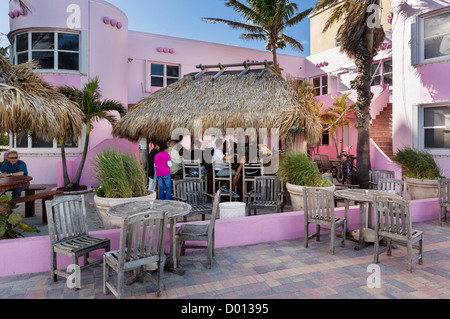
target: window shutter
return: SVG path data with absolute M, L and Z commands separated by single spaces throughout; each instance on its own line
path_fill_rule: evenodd
M 80 49 L 79 53 L 80 65 L 80 73 L 83 74 L 87 74 L 88 72 L 88 33 L 85 29 L 80 32 Z
M 420 50 L 419 39 L 419 20 L 418 16 L 413 16 L 411 26 L 411 64 L 415 66 L 419 64 L 419 54 Z

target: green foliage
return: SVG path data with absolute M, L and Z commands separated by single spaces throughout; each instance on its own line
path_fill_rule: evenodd
M 280 162 L 279 168 L 277 174 L 283 181 L 291 184 L 303 186 L 317 187 L 321 187 L 332 186 L 332 182 L 323 178 L 318 169 L 312 162 L 307 154 L 303 153 L 290 153 L 285 155 L 283 159 Z
M 95 172 L 95 176 L 101 185 L 96 191 L 96 196 L 111 198 L 121 198 L 138 197 L 148 195 L 147 187 L 147 173 L 139 164 L 133 154 L 125 154 L 117 150 L 111 149 L 106 149 L 101 153 L 99 153 L 93 162 Z
M 23 237 L 22 233 L 25 232 L 34 232 L 38 233 L 40 231 L 37 229 L 22 223 L 22 215 L 15 213 L 11 210 L 17 206 L 10 206 L 8 202 L 13 198 L 9 195 L 2 195 L 0 198 L 0 239 L 8 239 L 20 237 Z M 19 230 L 19 229 L 23 231 L 21 232 Z
M 441 170 L 435 161 L 432 155 L 424 151 L 420 151 L 407 147 L 401 150 L 400 150 L 393 156 L 393 160 L 401 165 L 404 170 L 407 172 L 402 175 L 409 177 L 420 179 L 438 179 L 443 176 Z

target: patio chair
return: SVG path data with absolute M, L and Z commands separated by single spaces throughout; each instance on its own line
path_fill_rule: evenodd
M 197 260 L 198 258 L 191 256 L 186 256 L 186 248 L 197 249 L 207 249 L 207 268 L 211 268 L 212 264 L 212 258 L 214 255 L 214 235 L 215 223 L 219 205 L 221 190 L 218 190 L 214 198 L 212 211 L 209 223 L 197 224 L 182 224 L 176 233 L 177 267 L 180 267 L 180 259 L 185 260 Z M 186 245 L 186 241 L 199 241 L 206 242 L 206 245 L 197 245 L 190 243 Z
M 447 221 L 447 213 L 449 213 L 448 207 L 449 209 L 450 205 L 450 179 L 441 178 L 440 180 L 439 178 L 439 186 L 438 190 L 439 198 L 439 207 L 440 205 L 439 214 L 439 225 L 442 226 L 442 219 L 444 219 L 446 223 Z
M 305 187 L 303 192 L 304 200 L 304 247 L 308 249 L 308 241 L 314 237 L 316 237 L 316 241 L 320 241 L 320 233 L 321 229 L 326 229 L 331 231 L 331 236 L 330 253 L 335 254 L 335 246 L 336 228 L 342 227 L 341 237 L 342 236 L 341 246 L 345 247 L 345 238 L 347 223 L 346 218 L 335 217 L 334 204 L 334 196 L 333 192 L 324 189 L 313 187 Z M 309 235 L 309 224 L 316 224 L 316 233 L 310 236 Z M 322 227 L 324 226 L 329 227 L 329 229 Z
M 105 253 L 103 257 L 103 290 L 105 295 L 111 291 L 118 299 L 123 299 L 124 295 L 124 285 L 129 283 L 125 283 L 125 273 L 131 271 L 136 272 L 138 269 L 138 275 L 142 283 L 145 277 L 149 279 L 157 286 L 156 296 L 160 297 L 162 290 L 161 273 L 162 275 L 165 259 L 164 250 L 168 217 L 168 212 L 152 211 L 144 211 L 124 218 L 121 228 L 120 239 L 120 246 L 118 250 Z M 146 265 L 152 263 L 157 263 L 157 272 L 155 279 L 150 272 L 144 269 Z M 109 272 L 112 270 L 117 274 L 116 279 L 116 284 L 115 286 Z
M 392 243 L 407 247 L 407 271 L 412 272 L 412 266 L 418 259 L 420 266 L 423 262 L 423 232 L 412 229 L 412 224 L 410 210 L 410 202 L 406 200 L 385 196 L 377 196 L 375 200 L 375 229 L 374 252 L 374 263 L 378 263 L 379 259 L 379 255 L 386 251 L 388 256 L 392 256 Z M 387 243 L 387 247 L 380 248 L 380 237 L 384 237 Z M 413 248 L 418 249 L 418 253 L 413 256 Z
M 213 196 L 205 192 L 203 189 L 204 186 L 202 181 L 197 178 L 186 178 L 174 182 L 174 194 L 172 199 L 182 201 L 187 203 L 192 206 L 192 209 L 188 215 L 183 216 L 184 222 L 187 222 L 187 218 L 197 215 L 202 215 L 202 220 L 205 220 L 205 214 L 211 214 L 212 210 L 211 206 L 207 205 L 207 198 L 214 198 Z
M 378 185 L 377 189 L 381 191 L 401 196 L 405 201 L 407 198 L 407 186 L 406 181 L 398 179 L 392 178 L 379 178 L 378 181 Z
M 53 282 L 57 281 L 57 275 L 68 279 L 72 274 L 64 270 L 57 269 L 57 254 L 61 254 L 72 258 L 72 264 L 79 265 L 78 258 L 84 256 L 84 265 L 80 267 L 81 270 L 101 263 L 103 259 L 93 260 L 89 258 L 89 253 L 96 250 L 102 249 L 106 252 L 110 250 L 110 240 L 89 235 L 87 227 L 87 219 L 84 195 L 71 195 L 69 196 L 62 196 L 45 202 L 51 249 L 51 274 Z
M 213 174 L 213 193 L 215 193 L 216 189 L 220 189 L 221 184 L 225 184 L 225 182 L 229 182 L 228 183 L 229 192 L 223 192 L 222 191 L 221 196 L 227 196 L 229 197 L 229 201 L 232 201 L 233 196 L 232 195 L 232 191 L 234 191 L 234 189 L 232 189 L 233 181 L 233 171 L 231 163 L 227 162 L 219 162 L 213 161 L 212 166 Z M 217 176 L 217 171 L 221 170 L 222 169 L 228 169 L 228 174 L 225 176 Z
M 384 170 L 369 170 L 369 188 L 372 189 L 377 189 L 378 185 L 378 180 L 381 178 L 394 178 L 394 171 Z
M 274 176 L 263 176 L 255 178 L 254 186 L 253 190 L 249 192 L 249 197 L 251 196 L 253 199 L 248 203 L 247 208 L 247 215 L 250 216 L 252 208 L 254 211 L 255 216 L 258 209 L 262 209 L 264 208 L 275 207 L 277 212 L 283 212 L 284 207 L 283 196 L 283 186 L 281 181 L 278 177 Z
M 204 183 L 204 189 L 206 189 L 207 181 L 207 174 L 202 173 L 202 162 L 199 160 L 188 160 L 182 159 L 183 179 L 188 178 L 194 178 L 201 179 Z
M 334 171 L 331 163 L 329 159 L 329 156 L 325 154 L 321 154 L 320 157 L 320 167 L 321 173 L 330 172 Z
M 251 162 L 243 163 L 242 170 L 242 192 L 244 196 L 244 201 L 249 201 L 247 189 L 248 183 L 254 183 L 256 177 L 265 175 L 264 174 L 263 169 L 263 163 L 259 161 L 260 162 Z

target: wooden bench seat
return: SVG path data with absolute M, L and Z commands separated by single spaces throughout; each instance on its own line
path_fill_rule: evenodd
M 14 205 L 23 202 L 32 204 L 32 205 L 34 209 L 34 202 L 37 200 L 41 199 L 42 201 L 42 220 L 43 224 L 47 224 L 47 218 L 45 202 L 46 200 L 53 199 L 54 196 L 59 195 L 65 193 L 62 191 L 59 190 L 55 191 L 48 191 L 42 192 L 35 194 L 17 198 L 14 198 L 8 202 L 10 205 Z M 27 216 L 27 211 L 25 215 L 25 216 L 30 217 L 34 215 L 34 214 L 30 216 Z M 30 213 L 29 211 L 28 214 Z

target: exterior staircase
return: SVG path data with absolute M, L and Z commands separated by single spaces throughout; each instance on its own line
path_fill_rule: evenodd
M 393 153 L 392 138 L 392 103 L 388 103 L 386 107 L 373 119 L 370 129 L 370 137 L 378 146 L 388 157 L 392 158 Z

